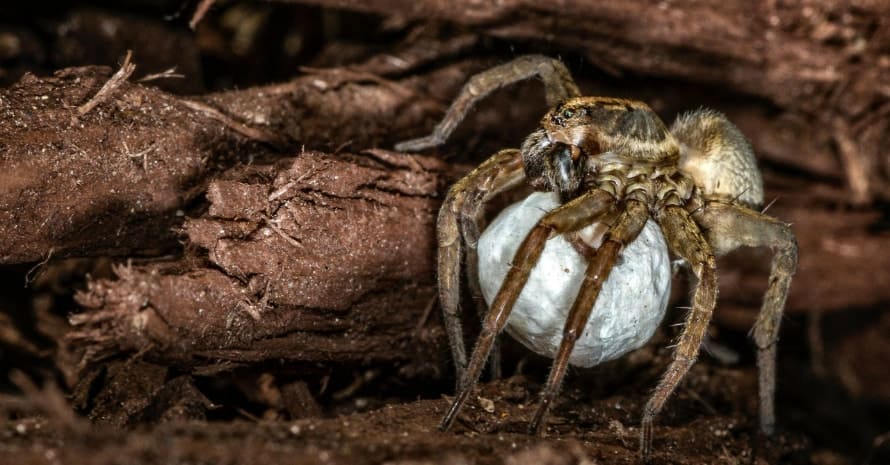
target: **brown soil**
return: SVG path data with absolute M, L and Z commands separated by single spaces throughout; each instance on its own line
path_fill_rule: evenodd
M 570 372 L 543 439 L 524 433 L 549 363 L 510 341 L 504 342 L 504 379 L 482 383 L 451 432 L 436 430 L 454 387 L 451 363 L 435 297 L 435 217 L 444 192 L 450 184 L 496 149 L 517 145 L 544 111 L 540 85 L 528 83 L 498 92 L 473 112 L 447 145 L 426 155 L 392 152 L 394 142 L 428 133 L 462 84 L 473 73 L 524 52 L 561 56 L 586 92 L 644 99 L 667 120 L 700 104 L 722 110 L 750 137 L 764 170 L 770 214 L 792 223 L 802 251 L 783 326 L 777 399 L 779 432 L 771 438 L 756 433 L 756 370 L 748 334 L 766 285 L 770 254 L 747 250 L 720 260 L 720 300 L 705 353 L 659 417 L 652 463 L 890 464 L 890 267 L 889 159 L 880 151 L 890 135 L 890 10 L 882 2 L 758 4 L 753 15 L 741 0 L 720 5 L 570 2 L 562 8 L 510 0 L 480 6 L 468 0 L 216 2 L 192 32 L 186 27 L 196 2 L 149 2 L 132 0 L 72 8 L 41 1 L 19 8 L 0 6 L 0 382 L 0 463 L 129 464 L 145 463 L 540 464 L 638 463 L 639 418 L 648 395 L 668 364 L 689 286 L 678 279 L 666 325 L 646 347 L 612 363 Z M 132 49 L 133 73 L 122 59 Z

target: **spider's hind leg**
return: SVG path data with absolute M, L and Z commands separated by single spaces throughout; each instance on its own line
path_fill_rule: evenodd
M 788 224 L 750 209 L 732 204 L 716 201 L 706 203 L 694 217 L 706 232 L 708 241 L 719 256 L 742 246 L 771 248 L 774 252 L 768 286 L 758 318 L 752 330 L 758 353 L 760 416 L 761 431 L 771 435 L 775 426 L 774 397 L 776 374 L 776 347 L 781 320 L 791 281 L 797 267 L 798 253 L 797 242 Z
M 559 60 L 541 55 L 524 55 L 504 64 L 479 73 L 471 77 L 449 108 L 444 118 L 434 129 L 433 133 L 427 136 L 398 143 L 394 148 L 399 151 L 417 151 L 443 144 L 474 105 L 479 101 L 496 90 L 522 80 L 537 76 L 544 82 L 547 106 L 552 107 L 570 98 L 581 96 L 580 92 L 569 72 Z
M 516 186 L 525 179 L 519 150 L 509 149 L 498 152 L 476 169 L 453 185 L 449 191 L 440 209 L 437 224 L 438 246 L 438 283 L 440 304 L 443 311 L 443 318 L 456 370 L 458 381 L 463 377 L 467 361 L 460 314 L 460 285 L 462 260 L 466 255 L 470 285 L 481 314 L 484 318 L 484 304 L 477 295 L 479 285 L 472 282 L 477 278 L 476 246 L 479 234 L 477 222 L 486 201 L 498 193 Z
M 671 252 L 689 263 L 697 280 L 690 310 L 686 318 L 684 329 L 677 343 L 673 359 L 645 407 L 641 427 L 641 454 L 645 459 L 651 452 L 654 422 L 668 398 L 683 379 L 696 359 L 716 303 L 717 288 L 715 260 L 710 246 L 694 221 L 683 207 L 675 206 L 668 206 L 659 210 L 657 218 Z

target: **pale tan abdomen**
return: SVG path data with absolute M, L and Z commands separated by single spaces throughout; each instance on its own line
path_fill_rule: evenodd
M 721 113 L 706 109 L 701 109 L 679 116 L 670 130 L 681 146 L 680 154 L 679 169 L 693 179 L 705 198 L 726 200 L 752 208 L 759 208 L 763 203 L 763 181 L 750 145 L 740 131 Z

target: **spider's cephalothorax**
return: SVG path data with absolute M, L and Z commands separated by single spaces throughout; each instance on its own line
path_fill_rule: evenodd
M 595 97 L 580 97 L 570 99 L 551 110 L 542 118 L 541 127 L 527 137 L 520 150 L 527 182 L 537 189 L 557 192 L 564 203 L 592 188 L 602 188 L 618 198 L 629 195 L 653 209 L 667 201 L 676 203 L 687 200 L 692 192 L 692 182 L 677 169 L 680 150 L 679 144 L 658 116 L 645 103 L 622 99 Z
M 645 457 L 650 451 L 655 418 L 695 361 L 717 299 L 715 257 L 742 246 L 770 248 L 774 252 L 770 279 L 759 316 L 752 332 L 757 349 L 761 430 L 769 434 L 773 431 L 776 345 L 783 308 L 797 263 L 797 245 L 788 225 L 752 209 L 763 203 L 762 180 L 748 142 L 722 114 L 702 109 L 679 117 L 670 130 L 645 103 L 622 99 L 583 96 L 560 61 L 541 56 L 524 56 L 471 78 L 432 135 L 396 145 L 398 150 L 419 150 L 443 143 L 475 102 L 502 86 L 537 75 L 543 81 L 550 110 L 518 149 L 501 150 L 451 187 L 440 211 L 437 225 L 439 294 L 445 323 L 459 379 L 458 392 L 440 427 L 448 429 L 475 385 L 491 352 L 548 240 L 557 235 L 565 236 L 587 261 L 587 269 L 567 316 L 552 369 L 529 430 L 543 432 L 547 412 L 559 389 L 578 337 L 582 335 L 603 285 L 625 245 L 635 241 L 647 222 L 656 221 L 671 254 L 687 263 L 696 283 L 691 305 L 671 363 L 642 412 L 641 451 Z M 536 189 L 556 192 L 562 203 L 539 219 L 517 248 L 506 275 L 488 310 L 484 308 L 482 329 L 471 357 L 467 360 L 460 319 L 461 264 L 466 263 L 470 291 L 479 296 L 477 261 L 478 223 L 487 200 L 525 181 Z M 578 238 L 582 230 L 597 223 L 606 229 L 596 249 Z

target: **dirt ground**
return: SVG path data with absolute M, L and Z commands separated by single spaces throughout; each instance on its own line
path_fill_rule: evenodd
M 800 262 L 782 323 L 777 390 L 778 433 L 768 438 L 757 432 L 757 376 L 750 331 L 769 277 L 769 252 L 744 250 L 719 260 L 719 303 L 703 354 L 657 421 L 652 464 L 890 464 L 890 158 L 878 148 L 890 144 L 890 6 L 880 2 L 721 3 L 569 2 L 559 7 L 531 2 L 418 1 L 93 1 L 76 6 L 40 0 L 0 7 L 0 464 L 220 464 L 233 463 L 358 464 L 639 464 L 640 417 L 649 394 L 669 363 L 689 292 L 688 282 L 676 278 L 667 321 L 649 344 L 619 360 L 589 369 L 571 368 L 543 438 L 525 434 L 550 362 L 503 338 L 503 379 L 482 382 L 449 432 L 436 429 L 454 391 L 454 374 L 436 296 L 435 219 L 446 188 L 496 149 L 518 145 L 545 111 L 540 84 L 532 82 L 501 90 L 473 111 L 445 146 L 416 155 L 392 151 L 394 143 L 429 133 L 469 75 L 527 52 L 561 57 L 586 93 L 641 98 L 669 122 L 682 111 L 708 105 L 727 114 L 751 140 L 764 174 L 769 214 L 791 223 L 800 245 Z

